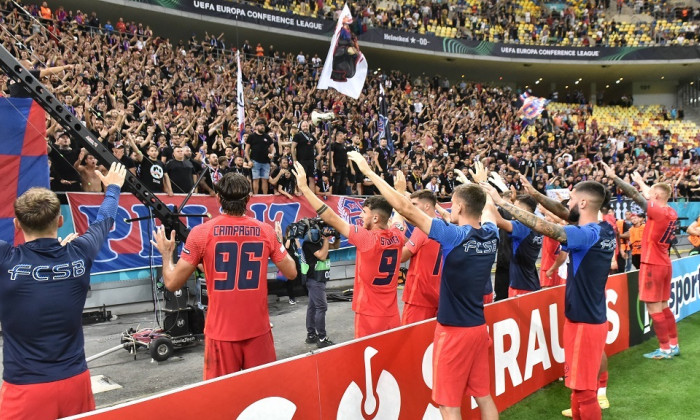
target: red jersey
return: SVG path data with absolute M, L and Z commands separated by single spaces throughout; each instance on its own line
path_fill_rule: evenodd
M 647 264 L 666 265 L 670 265 L 669 248 L 673 238 L 678 217 L 675 210 L 669 206 L 660 206 L 652 201 L 647 201 L 647 221 L 642 238 L 641 246 L 642 250 L 641 255 L 641 262 Z
M 397 227 L 383 230 L 368 230 L 359 226 L 351 226 L 348 242 L 356 246 L 357 250 L 352 310 L 360 314 L 372 316 L 398 316 L 397 287 L 401 252 L 405 241 L 403 233 Z
M 406 247 L 410 250 L 413 255 L 407 272 L 405 286 L 402 300 L 407 303 L 414 305 L 434 308 L 438 308 L 439 291 L 442 268 L 442 250 L 441 245 L 437 242 L 428 238 L 424 232 L 417 228 L 415 228 L 410 238 L 406 243 Z
M 542 246 L 541 251 L 541 258 L 540 271 L 547 271 L 555 262 L 558 254 L 558 250 L 560 246 L 560 242 L 547 236 L 543 236 Z
M 616 243 L 616 252 L 619 252 L 620 247 L 620 245 L 621 247 L 618 227 L 617 220 L 613 214 L 607 213 L 609 214 L 604 215 L 602 219 L 602 220 L 607 222 L 612 226 L 615 233 Z
M 286 250 L 277 240 L 272 227 L 247 216 L 222 215 L 192 229 L 181 254 L 181 258 L 195 266 L 201 262 L 204 266 L 209 304 L 204 334 L 209 338 L 221 341 L 238 341 L 260 336 L 270 331 L 267 297 L 267 277 L 268 257 L 276 264 L 283 260 L 287 254 Z

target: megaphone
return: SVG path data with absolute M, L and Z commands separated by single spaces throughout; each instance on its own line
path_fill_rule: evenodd
M 314 110 L 311 114 L 311 121 L 314 126 L 317 126 L 320 122 L 325 121 L 330 121 L 336 118 L 335 112 L 320 113 Z

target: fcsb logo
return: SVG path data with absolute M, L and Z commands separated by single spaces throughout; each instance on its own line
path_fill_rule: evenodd
M 338 201 L 338 214 L 351 225 L 362 225 L 361 221 L 362 205 L 361 206 L 362 201 L 358 201 L 357 199 L 352 199 L 345 197 L 340 197 Z

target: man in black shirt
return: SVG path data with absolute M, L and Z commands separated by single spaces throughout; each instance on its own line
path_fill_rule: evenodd
M 63 72 L 64 70 L 73 68 L 73 65 L 65 65 L 61 66 L 49 67 L 38 70 L 29 70 L 29 73 L 41 82 L 42 78 L 50 76 L 57 73 Z M 31 96 L 30 92 L 24 88 L 20 83 L 11 83 L 9 86 L 9 91 L 10 97 L 17 98 L 30 98 Z M 32 67 L 31 63 L 27 60 L 21 60 L 21 65 L 28 69 Z
M 355 192 L 358 196 L 363 194 L 363 185 L 364 177 L 356 163 L 350 161 L 350 173 L 349 175 L 350 181 L 355 187 Z M 355 151 L 361 154 L 361 140 L 358 134 L 353 134 L 351 142 L 352 144 L 346 148 L 346 157 L 347 155 L 347 151 Z
M 331 172 L 333 176 L 333 185 L 332 190 L 335 194 L 342 195 L 347 194 L 347 177 L 348 169 L 347 148 L 345 143 L 346 135 L 343 131 L 337 131 L 335 142 L 331 144 L 330 153 Z
M 380 139 L 380 145 L 375 150 L 376 154 L 375 158 L 378 166 L 381 170 L 381 174 L 384 179 L 391 185 L 393 185 L 393 180 L 388 170 L 390 162 L 392 155 L 391 151 L 388 147 L 388 144 L 386 138 Z
M 149 145 L 146 158 L 141 151 L 132 144 L 132 147 L 137 151 L 135 159 L 138 164 L 136 170 L 138 179 L 153 193 L 161 193 L 165 192 L 170 196 L 174 195 L 168 174 L 165 171 L 165 166 L 158 158 L 159 151 L 156 145 Z
M 246 157 L 253 163 L 252 173 L 253 185 L 253 193 L 258 195 L 259 187 L 262 184 L 262 194 L 268 194 L 268 181 L 270 173 L 270 158 L 274 153 L 274 143 L 271 137 L 265 133 L 265 121 L 259 118 L 255 125 L 255 131 L 248 136 L 245 148 Z
M 309 121 L 302 121 L 300 127 L 301 128 L 299 132 L 295 134 L 292 140 L 292 156 L 294 161 L 299 161 L 306 171 L 308 184 L 313 191 L 315 183 L 314 184 L 315 162 L 315 153 L 317 146 L 317 141 L 309 130 Z
M 165 171 L 172 183 L 172 191 L 175 193 L 189 193 L 192 189 L 196 180 L 196 176 L 195 169 L 190 161 L 185 159 L 184 151 L 181 146 L 175 146 L 173 149 L 173 160 L 168 161 L 165 167 Z
M 280 161 L 280 166 L 274 169 L 271 173 L 270 184 L 273 188 L 273 194 L 278 195 L 282 194 L 289 198 L 296 194 L 296 183 L 291 171 L 288 159 L 282 158 Z
M 55 147 L 50 150 L 49 157 L 52 167 L 52 172 L 55 177 L 52 183 L 56 191 L 81 191 L 80 181 L 80 177 L 73 164 L 77 159 L 79 155 L 79 150 L 71 148 L 71 144 L 70 139 L 67 133 L 64 132 L 59 134 L 55 143 Z
M 247 178 L 252 186 L 251 173 L 251 169 L 244 167 L 244 160 L 242 156 L 236 156 L 233 161 L 229 168 L 229 172 L 241 174 Z M 219 159 L 226 159 L 227 162 L 228 160 L 225 156 Z
M 508 290 L 510 283 L 510 264 L 512 256 L 512 240 L 507 232 L 503 229 L 499 229 L 499 238 L 497 254 L 496 267 L 494 282 L 494 288 L 495 296 L 494 301 L 500 301 L 508 298 Z M 512 220 L 512 215 L 499 207 L 498 210 L 502 217 L 507 220 Z M 510 197 L 511 192 L 509 190 L 504 197 Z

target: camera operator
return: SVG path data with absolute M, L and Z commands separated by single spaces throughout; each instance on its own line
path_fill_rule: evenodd
M 278 240 L 285 248 L 294 261 L 297 273 L 295 278 L 288 278 L 286 282 L 286 288 L 290 306 L 291 305 L 296 305 L 296 300 L 294 291 L 294 287 L 298 284 L 302 274 L 299 257 L 297 252 L 299 249 L 299 245 L 298 238 L 291 231 L 291 225 L 287 227 L 286 233 L 283 238 L 280 222 L 275 222 L 275 232 Z
M 302 272 L 306 270 L 306 283 L 309 299 L 306 318 L 307 337 L 306 344 L 316 344 L 319 349 L 335 344 L 327 337 L 325 326 L 325 318 L 327 309 L 326 290 L 326 283 L 330 277 L 330 261 L 329 257 L 330 239 L 334 236 L 335 230 L 329 227 L 324 227 L 312 226 L 306 234 L 302 247 L 305 264 L 302 268 Z M 335 245 L 339 243 L 336 237 Z

